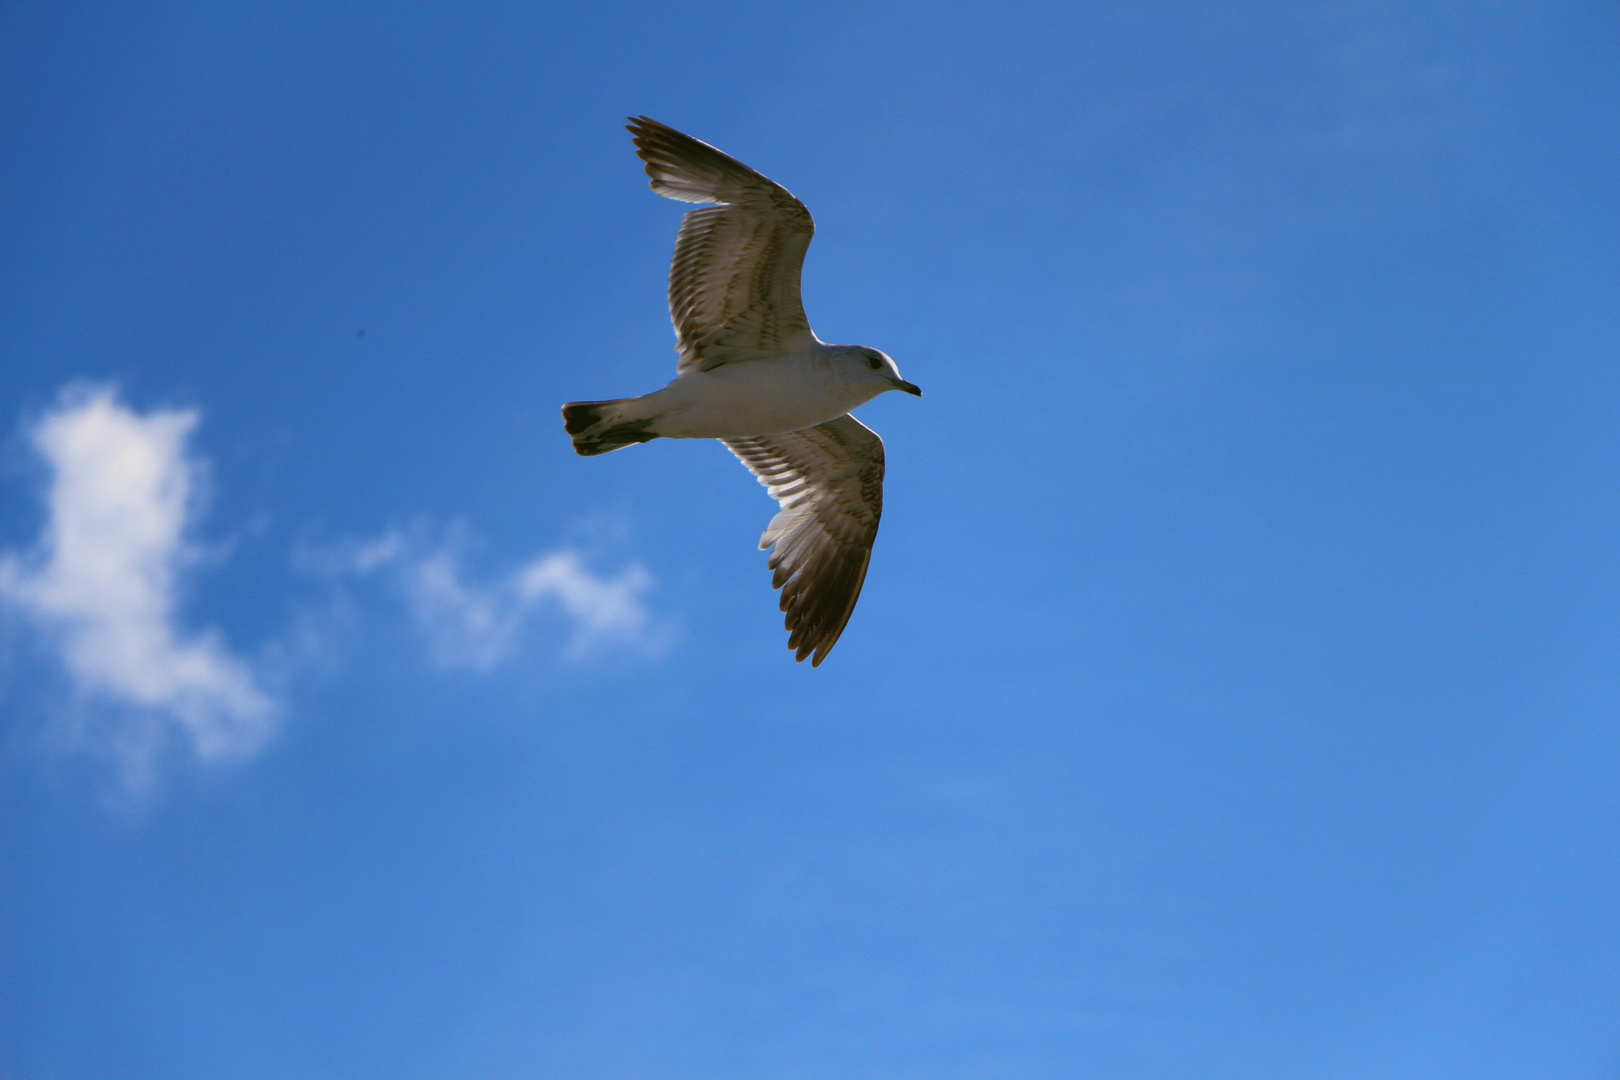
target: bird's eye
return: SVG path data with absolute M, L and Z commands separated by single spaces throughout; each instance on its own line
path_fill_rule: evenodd
M 881 365 L 881 359 L 875 356 L 868 357 L 868 364 L 870 368 L 875 371 L 880 369 Z

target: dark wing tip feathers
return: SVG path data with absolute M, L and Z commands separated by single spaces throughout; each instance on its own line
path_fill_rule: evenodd
M 751 175 L 752 170 L 714 147 L 645 116 L 630 117 L 625 129 L 632 134 L 632 141 L 655 190 L 669 178 L 665 173 L 681 171 L 683 166 L 700 165 L 723 172 L 733 167 Z
M 747 169 L 734 159 L 712 146 L 646 116 L 630 117 L 625 129 L 631 133 L 639 156 L 646 160 L 649 154 L 689 152 L 696 150 L 700 155 L 710 154 Z
M 786 614 L 785 627 L 789 632 L 788 648 L 795 651 L 795 662 L 801 662 L 813 653 L 812 667 L 818 667 L 840 638 L 852 615 L 863 585 L 870 559 L 870 551 L 866 550 L 854 559 L 844 552 L 827 561 L 838 563 L 833 567 L 819 567 L 804 572 L 789 580 L 782 588 L 781 609 Z M 805 577 L 817 575 L 814 595 L 803 588 Z
M 775 202 L 783 200 L 810 224 L 808 211 L 785 189 L 754 169 L 713 146 L 645 116 L 629 117 L 626 130 L 631 133 L 637 155 L 642 159 L 653 190 L 662 196 L 690 202 L 728 202 L 745 192 Z
M 862 589 L 870 561 L 871 549 L 853 551 L 835 543 L 829 545 L 808 565 L 798 567 L 783 580 L 773 581 L 773 586 L 781 589 L 779 609 L 785 614 L 784 627 L 789 633 L 787 647 L 795 652 L 796 663 L 812 656 L 812 667 L 818 667 L 838 641 L 850 620 Z M 773 577 L 783 579 L 783 571 L 779 568 Z

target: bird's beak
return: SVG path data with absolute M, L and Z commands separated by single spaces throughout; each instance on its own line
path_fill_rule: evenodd
M 895 388 L 918 397 L 923 396 L 920 388 L 914 384 L 902 379 L 895 379 L 893 382 Z

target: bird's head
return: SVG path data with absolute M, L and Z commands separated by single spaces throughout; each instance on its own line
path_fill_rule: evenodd
M 864 347 L 854 347 L 848 352 L 849 359 L 860 372 L 863 380 L 880 382 L 882 386 L 875 393 L 897 390 L 921 397 L 920 388 L 902 378 L 894 361 L 880 350 Z

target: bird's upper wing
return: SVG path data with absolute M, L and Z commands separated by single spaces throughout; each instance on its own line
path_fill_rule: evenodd
M 777 355 L 794 337 L 811 333 L 800 296 L 801 266 L 815 226 L 805 206 L 784 188 L 713 147 L 643 116 L 627 125 L 655 193 L 680 201 L 720 204 L 687 212 L 680 226 L 670 272 L 669 308 L 677 335 L 678 369 L 708 370 L 726 363 Z
M 864 582 L 881 514 L 885 455 L 880 437 L 847 413 L 831 421 L 803 430 L 765 437 L 722 440 L 778 501 L 781 507 L 761 537 L 760 549 L 775 547 L 767 563 L 773 574 L 773 586 L 782 590 L 780 605 L 798 662 L 813 653 L 812 666 L 818 666 L 838 640 L 853 611 Z

